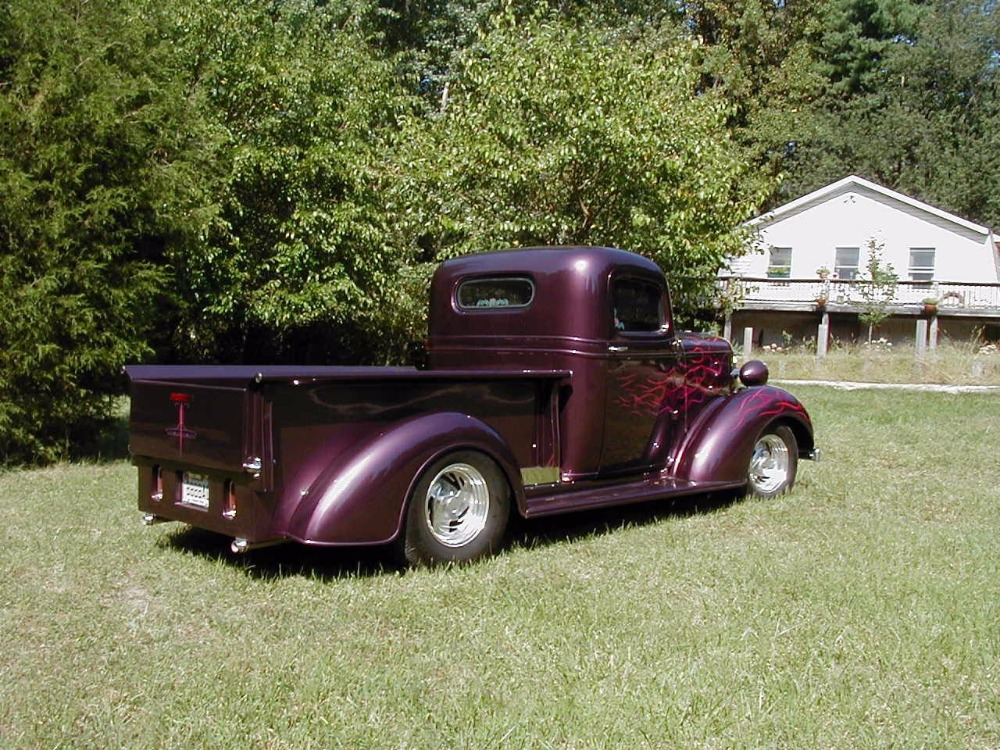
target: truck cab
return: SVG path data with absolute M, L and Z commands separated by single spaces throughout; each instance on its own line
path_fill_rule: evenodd
M 560 480 L 574 481 L 662 470 L 669 458 L 669 450 L 707 399 L 732 392 L 732 348 L 719 338 L 680 336 L 674 328 L 667 280 L 657 265 L 645 258 L 616 248 L 526 248 L 446 261 L 433 276 L 427 361 L 429 369 L 554 369 L 569 372 L 560 392 Z

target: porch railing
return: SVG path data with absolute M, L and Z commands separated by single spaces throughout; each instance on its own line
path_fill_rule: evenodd
M 861 294 L 861 282 L 829 279 L 792 279 L 720 277 L 721 293 L 737 309 L 748 306 L 763 307 L 768 303 L 806 305 L 824 300 L 829 304 L 855 306 L 863 304 L 864 300 Z M 1000 313 L 1000 284 L 983 283 L 933 282 L 918 282 L 906 280 L 897 282 L 892 305 L 920 306 L 928 299 L 935 300 L 939 310 L 951 310 L 968 314 L 985 313 Z

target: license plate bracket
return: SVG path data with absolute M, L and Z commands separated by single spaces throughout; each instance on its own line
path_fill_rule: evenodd
M 209 481 L 207 476 L 199 474 L 184 472 L 182 481 L 180 502 L 185 505 L 196 507 L 202 509 L 208 509 L 210 496 L 209 487 Z

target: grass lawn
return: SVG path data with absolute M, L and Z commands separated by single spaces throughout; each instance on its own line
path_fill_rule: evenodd
M 527 525 L 504 554 L 465 568 L 399 571 L 371 552 L 275 548 L 232 559 L 225 539 L 171 525 L 142 529 L 134 503 L 134 471 L 124 462 L 0 473 L 0 748 L 110 747 L 169 748 L 1000 748 L 1000 394 L 922 394 L 794 388 L 815 417 L 824 463 L 802 463 L 796 491 L 775 501 L 710 502 L 567 517 Z

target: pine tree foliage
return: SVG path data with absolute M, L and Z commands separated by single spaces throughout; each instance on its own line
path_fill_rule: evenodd
M 1000 226 L 1000 201 L 987 176 L 1000 168 L 1000 143 L 997 135 L 1000 119 L 1000 17 L 994 3 L 940 1 L 932 2 L 838 0 L 824 14 L 815 65 L 827 83 L 803 117 L 794 157 L 784 164 L 788 176 L 782 197 L 798 195 L 854 172 L 975 221 Z
M 107 412 L 108 396 L 121 391 L 120 366 L 150 355 L 159 301 L 170 297 L 167 245 L 183 245 L 198 229 L 198 214 L 204 207 L 199 187 L 213 133 L 198 126 L 196 108 L 173 73 L 170 39 L 153 8 L 104 0 L 16 0 L 4 6 L 0 78 L 0 439 L 0 461 L 55 457 L 84 440 Z M 149 10 L 152 22 L 138 20 Z

